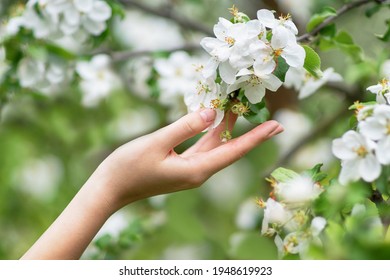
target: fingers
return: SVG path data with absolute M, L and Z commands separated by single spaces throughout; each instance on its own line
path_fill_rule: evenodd
M 158 138 L 157 143 L 163 147 L 169 150 L 175 147 L 186 140 L 198 134 L 204 130 L 212 124 L 216 116 L 216 112 L 211 109 L 207 109 L 197 112 L 191 113 L 181 118 L 177 121 L 157 131 L 154 135 Z
M 281 133 L 284 129 L 277 121 L 268 121 L 257 127 L 247 133 L 216 148 L 207 152 L 196 154 L 196 161 L 209 172 L 210 176 L 220 170 L 231 164 L 239 159 L 256 146 L 277 134 Z
M 222 144 L 220 137 L 221 133 L 227 129 L 230 131 L 232 131 L 237 119 L 237 115 L 230 112 L 228 112 L 221 123 L 215 129 L 211 129 L 200 139 L 191 147 L 185 151 L 182 155 L 184 156 L 188 156 L 195 153 L 208 151 L 217 147 Z

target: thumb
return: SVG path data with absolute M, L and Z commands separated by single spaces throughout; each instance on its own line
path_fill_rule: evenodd
M 159 143 L 160 143 L 166 148 L 170 149 L 175 147 L 186 140 L 198 134 L 210 126 L 213 122 L 215 120 L 216 114 L 215 110 L 211 109 L 204 109 L 204 110 L 191 113 L 181 118 L 175 122 L 159 130 L 157 134 L 160 139 Z

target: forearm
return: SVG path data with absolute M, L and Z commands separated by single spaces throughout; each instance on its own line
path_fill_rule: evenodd
M 109 208 L 106 204 L 104 198 L 98 187 L 94 181 L 90 179 L 80 190 L 70 203 L 56 220 L 28 251 L 25 254 L 21 259 L 79 259 L 86 248 L 99 230 L 114 211 Z

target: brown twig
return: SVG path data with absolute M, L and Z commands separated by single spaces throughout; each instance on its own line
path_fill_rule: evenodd
M 376 3 L 383 4 L 388 1 L 387 0 L 383 1 L 373 0 L 357 0 L 359 1 L 350 2 L 344 5 L 338 10 L 337 9 L 336 15 L 327 18 L 321 23 L 317 26 L 311 31 L 298 37 L 297 40 L 299 42 L 304 42 L 309 41 L 314 37 L 324 28 L 344 14 L 354 9 L 370 3 Z

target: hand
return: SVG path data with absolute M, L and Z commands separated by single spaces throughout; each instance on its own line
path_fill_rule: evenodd
M 205 110 L 188 114 L 174 123 L 151 134 L 141 137 L 122 146 L 112 153 L 99 167 L 90 179 L 98 183 L 93 184 L 100 186 L 101 194 L 110 210 L 114 212 L 125 205 L 137 200 L 156 195 L 188 189 L 199 186 L 215 173 L 239 159 L 252 149 L 262 142 L 284 130 L 276 121 L 269 121 L 255 128 L 251 131 L 226 143 L 222 143 L 220 139 L 220 133 L 226 129 L 225 123 L 226 119 L 215 129 L 209 130 L 196 144 L 180 155 L 175 152 L 174 148 L 184 141 L 198 134 L 211 125 L 215 117 L 215 112 L 209 108 Z M 236 115 L 229 114 L 229 131 L 234 126 Z
M 212 175 L 240 158 L 260 143 L 281 132 L 283 128 L 275 121 L 266 122 L 243 135 L 226 143 L 222 143 L 219 134 L 225 130 L 225 123 L 206 133 L 196 144 L 180 155 L 173 150 L 178 144 L 199 133 L 211 125 L 215 117 L 215 111 L 208 109 L 186 116 L 174 123 L 151 134 L 141 137 L 122 146 L 112 153 L 97 169 L 57 219 L 24 255 L 22 259 L 78 259 L 106 220 L 116 211 L 125 205 L 137 200 L 155 195 L 177 191 L 196 187 L 200 185 Z M 233 128 L 236 118 L 232 113 L 229 117 L 229 130 Z

